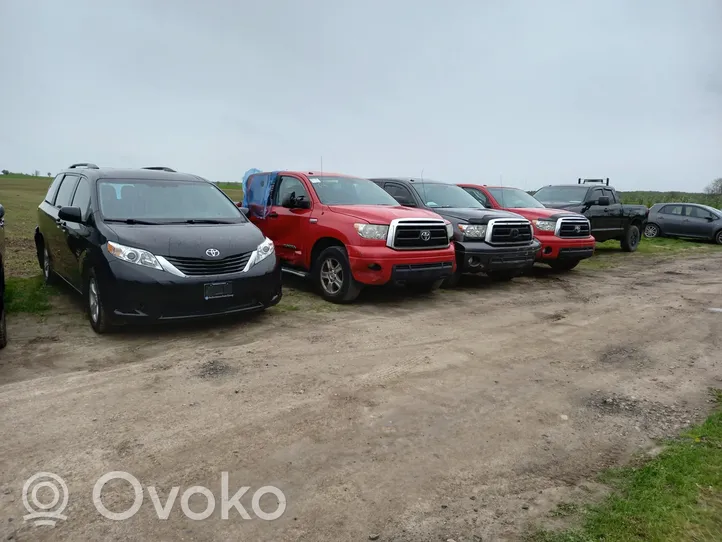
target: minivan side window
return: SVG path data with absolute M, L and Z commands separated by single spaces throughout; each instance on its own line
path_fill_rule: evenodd
M 84 178 L 80 178 L 71 206 L 80 208 L 81 210 L 83 220 L 87 219 L 90 210 L 91 196 L 91 190 L 89 181 Z
M 78 180 L 77 176 L 66 175 L 63 180 L 58 191 L 55 201 L 55 207 L 69 206 Z
M 52 204 L 54 204 L 57 193 L 60 186 L 61 181 L 63 177 L 62 173 L 56 176 L 52 182 L 45 197 L 45 202 Z

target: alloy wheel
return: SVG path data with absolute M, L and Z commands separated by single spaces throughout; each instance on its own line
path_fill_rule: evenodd
M 43 272 L 45 279 L 48 279 L 50 275 L 50 263 L 49 254 L 47 248 L 44 248 L 43 255 Z
M 659 230 L 657 226 L 652 224 L 649 224 L 645 226 L 644 234 L 646 237 L 651 238 L 657 237 Z
M 89 310 L 90 316 L 93 322 L 98 322 L 100 309 L 98 291 L 97 284 L 94 278 L 91 278 L 89 283 L 88 292 L 88 296 Z
M 320 277 L 321 285 L 325 292 L 331 295 L 337 295 L 343 286 L 344 279 L 343 268 L 338 260 L 331 258 L 327 258 L 323 263 L 321 268 Z

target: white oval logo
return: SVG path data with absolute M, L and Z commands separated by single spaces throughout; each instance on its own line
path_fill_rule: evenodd
M 216 257 L 220 255 L 220 251 L 214 248 L 210 248 L 205 251 L 205 252 L 207 256 L 212 257 Z

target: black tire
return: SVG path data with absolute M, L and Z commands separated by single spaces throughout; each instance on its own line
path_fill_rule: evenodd
M 44 281 L 46 285 L 52 285 L 57 282 L 57 278 L 53 269 L 52 260 L 49 255 L 47 247 L 43 243 L 42 261 L 42 265 Z
M 434 291 L 440 288 L 445 279 L 439 279 L 439 280 L 424 282 L 415 283 L 411 283 L 407 284 L 407 288 L 412 291 L 416 293 L 429 293 Z
M 0 311 L 0 349 L 5 348 L 8 341 L 7 332 L 6 313 L 3 307 Z
M 492 280 L 499 282 L 506 282 L 511 280 L 521 275 L 523 271 L 519 270 L 506 270 L 504 271 L 499 271 L 489 272 L 488 275 Z
M 653 223 L 649 223 L 645 225 L 644 232 L 644 236 L 647 238 L 655 238 L 660 236 L 661 231 L 658 225 Z
M 96 333 L 101 334 L 108 333 L 112 327 L 111 319 L 103 299 L 103 295 L 95 271 L 91 268 L 87 274 L 85 289 L 86 308 L 91 326 Z
M 716 244 L 718 244 L 722 245 L 722 230 L 719 230 L 719 231 L 715 233 L 714 240 Z
M 349 303 L 356 299 L 362 290 L 362 285 L 355 280 L 352 275 L 346 249 L 338 246 L 334 246 L 324 249 L 315 262 L 313 268 L 313 283 L 323 298 L 328 301 L 340 304 Z
M 555 260 L 547 262 L 552 269 L 556 271 L 569 271 L 575 268 L 580 262 L 580 260 Z
M 635 252 L 639 244 L 640 238 L 641 238 L 639 228 L 636 224 L 631 224 L 624 233 L 624 237 L 621 241 L 621 245 L 622 251 L 627 252 Z

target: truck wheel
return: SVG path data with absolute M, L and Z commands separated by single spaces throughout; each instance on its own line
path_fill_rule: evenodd
M 360 293 L 362 285 L 353 278 L 345 248 L 333 245 L 322 252 L 314 264 L 314 281 L 323 298 L 334 303 L 348 303 L 356 299 Z
M 513 278 L 518 277 L 521 273 L 521 271 L 515 270 L 509 270 L 507 271 L 503 271 L 489 272 L 488 275 L 492 280 L 499 282 L 504 282 L 512 280 Z
M 621 247 L 623 251 L 628 252 L 633 252 L 637 249 L 640 239 L 640 233 L 639 228 L 636 224 L 631 224 L 627 229 L 621 242 Z
M 551 261 L 547 263 L 553 270 L 558 271 L 569 271 L 575 268 L 579 264 L 580 260 L 558 260 L 554 261 Z
M 407 288 L 412 291 L 416 293 L 429 293 L 434 291 L 440 288 L 445 279 L 440 279 L 435 281 L 427 282 L 413 283 L 407 284 Z
M 105 305 L 97 277 L 94 270 L 90 269 L 88 273 L 85 290 L 89 320 L 92 327 L 96 333 L 100 334 L 107 333 L 111 328 L 110 318 Z
M 660 228 L 656 224 L 652 224 L 650 223 L 645 226 L 644 232 L 644 236 L 648 238 L 654 238 L 659 236 L 660 232 Z
M 4 348 L 7 344 L 8 339 L 7 338 L 7 332 L 6 313 L 3 307 L 0 310 L 0 349 Z

